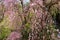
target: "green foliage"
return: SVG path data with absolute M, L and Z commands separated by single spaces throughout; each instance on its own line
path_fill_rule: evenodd
M 29 14 L 29 18 L 32 18 L 33 14 L 31 11 Z
M 27 32 L 28 34 L 30 30 L 30 25 L 31 24 L 27 23 L 25 25 L 26 28 L 25 29 Z
M 28 40 L 29 34 L 30 30 L 31 31 L 30 27 L 30 23 L 26 23 L 24 28 L 22 32 L 23 38 L 22 36 L 23 39 L 21 40 Z
M 6 40 L 7 37 L 10 34 L 11 31 L 10 31 L 10 29 L 8 28 L 8 24 L 9 22 L 7 21 L 7 17 L 4 17 L 4 14 L 3 14 L 5 10 L 5 8 L 2 6 L 2 8 L 0 9 L 0 18 L 2 16 L 2 20 L 0 21 L 0 40 Z M 0 19 L 1 19 L 1 18 Z
M 0 40 L 3 40 L 10 34 L 11 30 L 10 32 L 9 28 L 5 27 L 2 26 L 0 29 Z
M 16 9 L 17 8 L 19 13 L 22 13 L 22 5 L 20 3 L 16 5 Z
M 56 14 L 60 13 L 59 12 L 59 8 L 58 10 L 57 3 L 56 5 L 52 5 L 50 9 L 51 15 L 54 17 L 52 18 L 56 18 Z

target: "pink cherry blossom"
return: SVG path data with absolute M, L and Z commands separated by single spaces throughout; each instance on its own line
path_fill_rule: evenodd
M 22 37 L 20 33 L 16 32 L 13 32 L 9 35 L 11 36 L 8 36 L 7 40 L 17 40 L 21 38 L 19 37 Z

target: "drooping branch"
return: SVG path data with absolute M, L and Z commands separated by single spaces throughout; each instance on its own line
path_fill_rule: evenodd
M 22 9 L 23 7 L 23 0 L 19 0 L 21 1 Z
M 48 3 L 47 4 L 46 6 L 46 1 L 48 2 L 49 0 L 44 0 L 44 5 L 47 7 L 48 11 L 50 10 L 51 6 L 55 5 L 56 3 L 57 5 L 60 0 L 52 0 Z

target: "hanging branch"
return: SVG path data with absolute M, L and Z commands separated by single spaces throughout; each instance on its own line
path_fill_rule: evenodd
M 59 4 L 58 3 L 60 0 L 58 0 L 54 2 L 52 1 L 54 0 L 51 0 L 51 2 L 45 6 L 49 9 L 48 10 L 49 12 L 50 7 L 55 4 Z M 45 3 L 45 2 L 44 1 L 44 3 Z
M 21 1 L 22 9 L 23 7 L 23 0 L 19 0 Z

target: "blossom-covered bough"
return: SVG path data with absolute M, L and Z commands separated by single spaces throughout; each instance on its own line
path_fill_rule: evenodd
M 43 6 L 43 0 L 37 0 L 39 1 L 35 0 L 34 1 L 32 0 L 31 1 L 29 11 L 30 12 L 32 12 L 30 13 L 34 15 L 33 17 L 32 15 L 31 22 L 31 33 L 29 33 L 29 40 L 51 40 L 49 39 L 53 40 L 51 38 L 51 36 L 53 32 L 53 30 L 51 28 L 53 24 L 52 18 L 49 12 L 45 9 L 44 10 L 45 6 L 44 4 Z M 48 34 L 49 32 L 51 34 Z M 48 38 L 47 36 L 48 35 Z
M 22 7 L 20 3 L 16 0 L 3 0 L 3 4 L 5 9 L 4 13 L 4 17 L 2 23 L 1 21 L 0 26 L 4 26 L 4 28 L 9 29 L 10 32 L 8 33 L 10 34 L 6 40 L 15 40 L 19 39 L 20 40 L 21 35 L 20 30 L 21 24 L 22 26 Z M 15 34 L 16 36 L 17 37 L 14 36 Z M 20 14 L 21 16 L 19 16 Z M 11 31 L 11 35 L 10 33 Z M 1 40 L 3 40 L 2 38 Z M 20 11 L 19 12 L 19 10 L 20 10 Z M 7 34 L 7 33 L 6 32 L 6 34 Z M 7 38 L 7 35 L 6 36 Z M 12 37 L 13 37 L 13 38 L 12 39 Z
M 28 40 L 52 40 L 55 39 L 55 35 L 54 35 L 54 32 L 56 32 L 56 30 L 54 29 L 55 27 L 53 23 L 52 17 L 51 14 L 48 9 L 46 9 L 46 6 L 44 4 L 43 0 L 30 0 L 30 3 L 28 7 L 25 7 L 24 11 L 25 12 L 24 15 L 25 15 L 25 21 L 26 21 L 26 24 L 25 24 L 24 29 L 25 29 L 25 31 L 28 32 L 26 33 L 25 37 L 27 37 Z M 23 32 L 23 36 L 24 36 L 24 32 Z M 29 29 L 26 28 L 29 27 Z M 29 31 L 26 31 L 29 30 Z M 28 26 L 28 25 L 30 25 Z M 27 26 L 26 26 L 27 25 Z M 26 26 L 26 27 L 25 26 Z M 27 36 L 26 35 L 27 35 Z M 25 40 L 25 39 L 24 39 Z
M 51 14 L 51 12 L 48 12 L 51 10 L 47 7 L 45 6 L 48 5 L 43 3 L 46 1 L 42 0 L 30 0 L 30 4 L 29 2 L 28 6 L 24 6 L 23 3 L 24 5 L 23 1 L 25 0 L 5 0 L 3 1 L 4 9 L 4 16 L 3 20 L 0 24 L 1 28 L 3 25 L 4 28 L 8 28 L 9 29 L 9 33 L 8 34 L 4 39 L 9 40 L 55 40 L 55 34 L 56 30 L 54 25 L 53 22 Z M 48 6 L 50 7 L 49 4 Z M 49 9 L 49 10 L 48 11 L 48 9 Z

